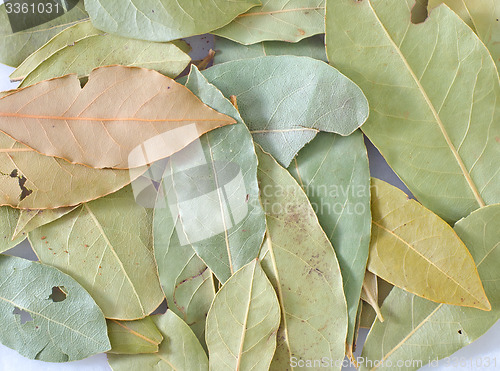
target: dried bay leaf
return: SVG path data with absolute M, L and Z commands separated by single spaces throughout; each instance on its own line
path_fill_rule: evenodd
M 161 333 L 164 339 L 160 345 L 158 353 L 129 355 L 119 354 L 107 354 L 108 361 L 113 371 L 126 371 L 149 370 L 153 369 L 159 371 L 208 371 L 208 361 L 207 356 L 196 337 L 185 322 L 169 309 L 165 314 L 151 317 L 154 322 Z
M 380 322 L 384 322 L 383 316 L 382 316 L 378 302 L 378 280 L 376 275 L 368 271 L 366 272 L 361 293 L 361 299 L 365 302 L 371 306 Z
M 210 369 L 217 370 L 268 370 L 276 348 L 276 335 L 280 322 L 280 306 L 272 285 L 260 265 L 259 261 L 255 259 L 231 276 L 218 292 L 207 316 L 207 329 L 206 338 L 209 351 L 209 359 Z
M 481 206 L 500 202 L 500 168 L 494 159 L 500 157 L 500 147 L 495 138 L 500 137 L 500 86 L 497 71 L 485 46 L 469 28 L 448 8 L 444 6 L 434 9 L 424 23 L 416 25 L 411 23 L 411 10 L 415 0 L 391 0 L 371 1 L 332 0 L 327 3 L 327 25 L 326 44 L 330 63 L 358 83 L 370 102 L 370 117 L 363 130 L 418 200 L 448 222 L 454 222 Z M 358 27 L 360 23 L 370 25 L 370 33 L 363 27 Z
M 40 154 L 0 132 L 0 205 L 9 205 L 13 207 L 24 209 L 52 209 L 76 205 L 80 203 L 90 201 L 114 192 L 122 188 L 136 178 L 142 171 L 146 171 L 145 167 L 136 170 L 136 174 L 131 174 L 127 171 L 110 169 L 98 170 L 80 165 L 73 165 L 64 160 Z M 60 211 L 54 211 L 54 215 Z
M 313 35 L 324 33 L 325 0 L 263 0 L 262 5 L 251 9 L 247 12 L 238 16 L 229 25 L 211 32 L 217 35 L 224 37 L 242 44 L 248 45 L 267 40 L 277 40 L 289 42 L 296 42 Z
M 151 317 L 145 317 L 144 319 L 133 321 L 127 321 L 107 320 L 108 332 L 111 345 L 111 350 L 107 353 L 118 354 L 131 354 L 154 353 L 158 352 L 160 343 L 163 341 L 163 337 Z
M 79 78 L 87 77 L 95 67 L 117 64 L 132 67 L 141 67 L 155 70 L 169 77 L 174 78 L 180 74 L 187 66 L 192 59 L 173 43 L 162 43 L 128 39 L 109 34 L 102 33 L 97 32 L 74 42 L 55 52 L 35 67 L 26 77 L 21 84 L 20 88 L 48 79 L 76 72 Z M 55 37 L 66 38 L 65 34 L 70 28 Z M 90 20 L 79 25 L 90 24 Z
M 82 21 L 63 30 L 34 52 L 23 61 L 10 76 L 11 81 L 18 81 L 23 79 L 41 63 L 58 51 L 72 44 L 77 41 L 90 36 L 101 34 L 103 34 L 103 32 L 93 27 L 90 21 Z
M 153 253 L 152 232 L 152 209 L 147 209 L 135 202 L 132 186 L 128 186 L 118 192 L 82 205 L 70 213 L 45 226 L 40 227 L 29 234 L 29 239 L 34 250 L 41 261 L 57 268 L 75 278 L 94 298 L 107 318 L 127 320 L 140 319 L 152 313 L 164 299 L 159 282 Z
M 170 158 L 162 183 L 163 197 L 159 198 L 163 205 L 163 210 L 157 202 L 155 214 L 163 213 L 163 224 L 157 226 L 158 233 L 166 232 L 164 237 L 168 242 L 172 233 L 176 233 L 178 242 L 168 248 L 193 248 L 200 257 L 221 282 L 225 282 L 234 272 L 257 257 L 265 232 L 265 216 L 258 199 L 259 191 L 257 180 L 257 159 L 251 135 L 233 105 L 212 85 L 203 76 L 196 67 L 192 67 L 186 86 L 206 104 L 235 119 L 237 124 L 216 130 L 201 137 L 199 141 L 195 142 Z M 161 257 L 166 245 L 158 251 Z
M 352 344 L 356 317 L 358 310 L 359 300 L 365 274 L 369 248 L 371 227 L 370 200 L 370 177 L 367 153 L 364 143 L 363 136 L 360 131 L 356 131 L 352 135 L 345 137 L 328 133 L 321 133 L 301 150 L 288 169 L 304 190 L 310 201 L 318 218 L 320 224 L 328 237 L 334 248 L 341 270 L 349 317 L 349 327 L 347 343 Z
M 361 90 L 351 81 L 335 69 L 320 61 L 305 57 L 289 56 L 266 56 L 257 58 L 234 61 L 216 65 L 204 71 L 203 75 L 227 97 L 234 95 L 237 100 L 240 114 L 252 133 L 254 140 L 277 159 L 280 164 L 287 167 L 301 148 L 315 137 L 318 131 L 334 132 L 343 135 L 349 135 L 364 123 L 368 115 L 368 104 Z
M 257 0 L 214 0 L 202 3 L 194 2 L 186 2 L 180 3 L 176 1 L 164 0 L 144 0 L 140 2 L 129 0 L 118 3 L 113 0 L 85 0 L 85 7 L 95 27 L 104 31 L 130 38 L 154 41 L 169 41 L 195 35 L 203 34 L 226 25 L 238 15 L 261 3 Z
M 266 212 L 268 233 L 260 255 L 263 268 L 277 292 L 282 310 L 281 324 L 278 333 L 277 347 L 270 370 L 292 370 L 290 363 L 291 358 L 307 360 L 327 358 L 341 361 L 344 357 L 348 322 L 346 303 L 342 286 L 342 278 L 335 252 L 322 228 L 306 195 L 291 175 L 270 156 L 257 148 L 259 163 L 259 179 L 261 190 L 261 200 Z
M 48 362 L 64 362 L 82 359 L 110 349 L 105 320 L 101 311 L 89 294 L 72 278 L 51 267 L 19 258 L 0 255 L 0 262 L 0 313 L 2 324 L 0 335 L 0 342 L 17 351 L 25 357 Z M 54 289 L 64 295 L 62 300 L 54 300 Z
M 33 210 L 25 209 L 20 211 L 19 216 L 17 220 L 13 237 L 15 238 L 21 234 L 26 234 L 41 226 L 49 223 L 65 215 L 74 210 L 76 206 L 70 207 L 63 207 L 55 209 L 51 209 L 39 210 L 41 209 Z
M 85 10 L 83 0 L 80 0 L 77 5 L 63 15 L 53 20 L 35 27 L 22 31 L 13 33 L 9 20 L 5 4 L 0 4 L 0 62 L 11 66 L 16 67 L 27 57 L 44 44 L 55 35 L 64 29 L 77 23 L 81 20 L 88 18 L 88 15 Z M 29 12 L 23 16 L 34 19 L 41 16 L 39 13 Z
M 371 328 L 372 325 L 377 316 L 376 312 L 371 305 L 364 301 L 363 300 L 361 312 L 360 324 L 359 324 L 361 328 Z M 392 290 L 394 286 L 378 277 L 377 276 L 378 298 L 377 303 L 380 308 L 386 298 Z
M 488 312 L 476 309 L 434 303 L 397 288 L 386 298 L 382 307 L 382 313 L 385 319 L 384 323 L 376 322 L 367 339 L 362 356 L 372 360 L 382 360 L 395 362 L 402 359 L 422 360 L 424 364 L 433 359 L 446 357 L 480 337 L 500 318 L 500 273 L 498 269 L 498 261 L 500 261 L 500 203 L 477 209 L 472 214 L 456 223 L 454 229 L 467 246 L 477 265 L 479 273 L 484 283 L 486 293 L 491 300 L 492 311 Z M 406 367 L 401 370 L 413 370 L 417 367 Z
M 218 64 L 234 60 L 252 58 L 270 55 L 286 55 L 305 56 L 320 60 L 327 62 L 326 51 L 324 41 L 324 37 L 319 35 L 304 39 L 296 43 L 292 43 L 276 41 L 267 41 L 250 45 L 243 45 L 221 37 L 216 37 L 216 54 L 214 58 L 214 64 Z
M 372 178 L 372 233 L 368 263 L 368 270 L 387 281 L 410 292 L 436 302 L 477 308 L 489 311 L 491 306 L 485 293 L 473 259 L 463 242 L 446 222 L 414 200 L 408 199 L 405 193 L 383 181 Z
M 4 252 L 15 246 L 23 240 L 26 236 L 22 235 L 13 240 L 14 235 L 17 221 L 19 217 L 20 211 L 7 206 L 2 206 L 0 209 L 0 253 Z
M 479 37 L 484 43 L 489 50 L 498 69 L 500 70 L 500 5 L 497 0 L 484 0 L 480 1 L 472 0 L 429 0 L 429 7 L 431 10 L 442 3 L 444 3 L 457 13 L 461 18 L 473 28 Z
M 26 145 L 45 155 L 63 158 L 73 163 L 83 164 L 96 168 L 109 168 L 124 169 L 140 167 L 171 155 L 196 139 L 202 134 L 221 126 L 232 124 L 234 120 L 209 108 L 184 87 L 158 72 L 145 69 L 119 66 L 108 66 L 93 70 L 83 90 L 76 75 L 70 75 L 45 81 L 19 90 L 0 99 L 0 130 Z M 141 146 L 147 146 L 148 152 L 144 153 Z M 20 119 L 25 125 L 19 125 Z

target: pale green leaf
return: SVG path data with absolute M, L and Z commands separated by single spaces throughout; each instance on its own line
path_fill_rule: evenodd
M 152 209 L 147 209 L 135 202 L 132 187 L 128 186 L 123 189 L 110 195 L 82 205 L 70 213 L 30 233 L 29 238 L 34 251 L 42 262 L 55 267 L 75 278 L 91 294 L 103 311 L 107 318 L 132 320 L 142 318 L 153 312 L 164 299 L 159 282 L 153 253 L 152 234 Z
M 257 168 L 257 159 L 250 133 L 232 104 L 193 67 L 186 86 L 207 105 L 234 118 L 237 124 L 216 130 L 203 136 L 197 141 L 171 157 L 162 181 L 162 192 L 155 213 L 162 215 L 162 224 L 157 226 L 158 233 L 165 231 L 164 241 L 169 241 L 172 233 L 176 233 L 178 241 L 173 244 L 179 248 L 192 247 L 222 283 L 225 282 L 234 272 L 258 256 L 259 249 L 265 232 L 265 216 L 258 199 Z M 162 256 L 161 246 L 158 255 Z
M 287 166 L 303 146 L 315 137 L 318 131 L 334 132 L 343 135 L 349 135 L 363 124 L 368 115 L 368 104 L 361 90 L 351 81 L 335 69 L 320 61 L 305 57 L 289 56 L 267 56 L 257 58 L 234 61 L 216 65 L 204 71 L 203 75 L 227 97 L 232 95 L 236 97 L 239 110 L 243 119 L 250 129 L 254 139 L 266 151 L 272 154 L 282 165 Z
M 316 34 L 324 33 L 325 0 L 262 0 L 262 6 L 255 7 L 246 13 L 240 15 L 228 25 L 213 32 L 215 34 L 230 39 L 239 43 L 248 45 L 267 40 L 277 40 L 289 42 L 295 42 Z
M 186 323 L 169 309 L 164 315 L 154 316 L 151 317 L 159 330 L 163 336 L 164 340 L 160 345 L 158 353 L 148 354 L 124 355 L 108 354 L 108 361 L 113 371 L 131 371 L 144 370 L 167 371 L 208 371 L 208 360 L 205 352 L 195 336 Z
M 27 236 L 23 235 L 13 239 L 15 233 L 16 225 L 18 219 L 20 215 L 20 210 L 12 208 L 8 206 L 2 206 L 0 209 L 0 253 L 1 253 L 15 246 L 23 240 Z
M 397 188 L 383 181 L 372 178 L 372 235 L 367 269 L 383 279 L 410 292 L 436 302 L 477 308 L 490 311 L 491 307 L 485 293 L 473 259 L 467 248 L 450 226 L 446 222 L 414 200 L 408 198 L 406 194 Z
M 25 357 L 50 362 L 62 362 L 78 360 L 110 349 L 105 320 L 101 311 L 89 294 L 72 278 L 51 267 L 35 262 L 1 255 L 0 260 L 0 315 L 2 326 L 0 334 L 0 342 L 17 351 Z M 64 295 L 62 299 L 54 300 L 54 289 Z
M 127 321 L 107 320 L 108 334 L 111 345 L 111 350 L 107 353 L 120 354 L 130 354 L 155 353 L 159 351 L 159 346 L 163 339 L 161 332 L 159 331 L 151 317 L 147 317 L 143 319 L 134 321 Z
M 65 215 L 74 210 L 76 206 L 71 207 L 63 207 L 55 209 L 33 209 L 35 210 L 28 209 L 20 210 L 19 217 L 18 217 L 13 236 L 15 238 L 22 234 L 24 235 L 43 225 L 47 224 Z
M 319 222 L 334 247 L 341 269 L 344 291 L 348 307 L 349 321 L 348 344 L 352 344 L 356 317 L 358 310 L 359 300 L 367 263 L 371 228 L 370 199 L 370 176 L 366 148 L 364 144 L 363 136 L 359 130 L 347 137 L 325 133 L 319 133 L 316 138 L 303 148 L 290 166 L 289 171 L 299 183 L 307 195 L 318 217 Z
M 83 21 L 65 29 L 56 35 L 22 62 L 19 66 L 10 76 L 11 81 L 16 81 L 21 80 L 24 78 L 40 64 L 58 51 L 68 46 L 72 45 L 77 41 L 87 37 L 102 34 L 103 32 L 93 27 L 90 21 Z
M 370 360 L 383 360 L 387 363 L 405 359 L 420 360 L 425 364 L 431 359 L 444 358 L 477 339 L 500 319 L 500 272 L 497 265 L 500 260 L 500 203 L 476 210 L 472 214 L 456 223 L 454 230 L 468 247 L 476 263 L 487 293 L 491 300 L 492 311 L 488 312 L 476 309 L 434 303 L 411 294 L 396 287 L 386 299 L 382 307 L 382 313 L 385 319 L 385 323 L 375 322 L 364 347 L 362 356 Z M 414 370 L 418 367 L 402 367 L 401 370 Z
M 320 359 L 325 356 L 335 361 L 344 359 L 348 323 L 346 303 L 342 287 L 342 277 L 334 250 L 320 224 L 306 195 L 291 175 L 269 155 L 258 149 L 259 165 L 259 179 L 261 190 L 261 200 L 267 215 L 268 235 L 261 252 L 262 265 L 277 292 L 282 310 L 281 324 L 278 333 L 278 342 L 276 351 L 270 370 L 282 371 L 295 369 L 291 366 L 291 359 Z
M 154 41 L 169 41 L 195 35 L 203 34 L 226 25 L 238 15 L 260 4 L 260 0 L 212 0 L 201 2 L 182 2 L 167 0 L 143 0 L 139 2 L 130 0 L 118 2 L 111 0 L 85 0 L 85 7 L 95 27 L 104 31 L 130 38 Z
M 498 69 L 500 70 L 500 3 L 496 0 L 429 0 L 429 8 L 431 9 L 442 3 L 444 3 L 457 13 L 460 17 L 474 29 L 479 37 L 484 43 L 489 50 Z
M 216 47 L 216 54 L 214 58 L 214 64 L 218 64 L 235 60 L 252 58 L 270 55 L 286 55 L 305 56 L 320 60 L 327 62 L 324 40 L 324 36 L 314 36 L 295 43 L 291 43 L 276 41 L 268 41 L 246 46 L 220 37 L 216 37 L 215 45 Z
M 260 265 L 259 261 L 256 259 L 235 273 L 222 287 L 215 297 L 207 317 L 207 330 L 206 337 L 209 354 L 210 370 L 268 370 L 276 348 L 276 335 L 280 322 L 280 306 L 273 287 Z
M 81 0 L 75 7 L 63 15 L 53 20 L 30 29 L 14 33 L 12 31 L 7 12 L 4 4 L 0 4 L 0 62 L 11 66 L 16 67 L 27 57 L 43 45 L 55 35 L 64 29 L 77 23 L 81 20 L 89 17 L 85 11 L 83 1 Z M 39 14 L 30 12 L 25 16 L 33 18 L 39 17 Z
M 454 222 L 481 206 L 500 202 L 500 167 L 495 159 L 500 157 L 500 147 L 496 139 L 500 133 L 500 86 L 497 71 L 487 49 L 470 28 L 453 12 L 444 5 L 434 9 L 424 23 L 415 25 L 411 23 L 410 11 L 416 0 L 382 0 L 376 1 L 328 0 L 327 5 L 327 26 L 326 43 L 330 63 L 358 83 L 370 102 L 370 118 L 362 129 L 418 200 L 447 221 Z
M 48 79 L 76 72 L 79 78 L 88 77 L 93 68 L 116 64 L 133 67 L 141 67 L 155 70 L 167 76 L 174 78 L 184 70 L 191 60 L 189 56 L 173 43 L 163 43 L 129 39 L 109 34 L 100 33 L 96 30 L 93 34 L 79 39 L 55 52 L 40 63 L 24 79 L 20 87 L 24 87 Z M 72 29 L 67 29 L 57 36 L 63 39 L 67 39 L 66 32 L 73 33 Z M 87 21 L 79 25 L 91 24 Z

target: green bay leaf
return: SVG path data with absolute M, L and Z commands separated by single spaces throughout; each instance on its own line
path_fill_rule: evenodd
M 242 44 L 248 45 L 267 40 L 277 40 L 289 42 L 296 42 L 313 35 L 324 33 L 325 0 L 263 0 L 262 5 L 251 9 L 247 12 L 238 16 L 228 25 L 212 32 L 216 35 L 224 37 Z
M 23 240 L 27 236 L 21 235 L 14 239 L 13 238 L 15 234 L 16 226 L 17 221 L 20 215 L 20 211 L 16 209 L 12 208 L 8 206 L 2 206 L 0 209 L 0 253 L 4 252 L 9 249 L 14 247 Z
M 238 15 L 261 3 L 257 0 L 216 0 L 200 3 L 191 2 L 187 3 L 167 0 L 144 0 L 140 2 L 129 0 L 118 3 L 113 0 L 85 0 L 85 7 L 95 27 L 104 31 L 130 38 L 154 41 L 169 41 L 195 35 L 203 34 L 226 25 Z
M 478 308 L 489 311 L 491 307 L 485 293 L 474 261 L 467 248 L 450 226 L 446 222 L 395 187 L 383 181 L 372 178 L 372 235 L 367 269 L 388 282 L 415 294 L 437 302 Z
M 280 322 L 280 306 L 273 287 L 260 265 L 259 261 L 255 259 L 231 276 L 218 292 L 207 316 L 207 332 L 206 337 L 209 354 L 210 369 L 217 370 L 268 370 L 276 348 L 276 335 Z
M 168 310 L 165 314 L 151 317 L 164 339 L 160 344 L 158 353 L 129 355 L 121 354 L 108 354 L 108 361 L 113 371 L 126 371 L 149 370 L 153 369 L 159 371 L 208 371 L 208 361 L 207 356 L 197 339 L 187 324 L 172 311 Z
M 142 319 L 134 321 L 129 321 L 107 320 L 108 334 L 111 345 L 111 350 L 107 353 L 118 354 L 130 354 L 157 353 L 159 350 L 159 346 L 163 339 L 161 332 L 159 331 L 151 317 L 146 317 Z
M 96 29 L 89 31 L 90 20 L 65 30 L 51 40 L 54 46 L 49 46 L 50 51 L 67 40 L 73 38 L 72 42 L 47 56 L 48 50 L 42 50 L 32 55 L 34 60 L 32 66 L 38 60 L 45 58 L 30 71 L 25 68 L 18 72 L 19 76 L 28 72 L 20 87 L 24 87 L 44 80 L 76 72 L 79 78 L 88 77 L 93 68 L 116 64 L 133 67 L 141 67 L 155 70 L 169 77 L 174 78 L 184 70 L 192 59 L 174 43 L 163 43 L 129 39 L 105 33 Z M 37 58 L 38 53 L 43 54 Z
M 203 75 L 227 97 L 234 95 L 237 100 L 239 110 L 243 119 L 250 129 L 255 141 L 276 158 L 280 164 L 287 167 L 301 148 L 315 137 L 318 131 L 334 132 L 343 135 L 349 135 L 364 123 L 368 115 L 368 104 L 361 90 L 351 81 L 335 69 L 323 62 L 306 57 L 290 56 L 267 56 L 250 59 L 234 61 L 216 65 L 204 71 Z
M 362 133 L 356 130 L 352 135 L 345 137 L 328 133 L 319 133 L 316 138 L 302 149 L 289 168 L 290 172 L 305 191 L 318 217 L 319 222 L 328 237 L 334 248 L 341 270 L 349 317 L 349 331 L 347 341 L 351 345 L 353 340 L 355 322 L 358 310 L 359 300 L 367 263 L 370 239 L 371 225 L 370 202 L 370 178 L 367 154 Z
M 270 156 L 258 149 L 259 165 L 259 179 L 261 190 L 261 200 L 266 212 L 268 233 L 260 255 L 263 267 L 278 295 L 282 311 L 281 323 L 278 333 L 277 348 L 271 366 L 271 370 L 293 370 L 291 359 L 311 360 L 326 357 L 338 362 L 344 358 L 348 323 L 346 303 L 343 291 L 341 273 L 334 249 L 320 225 L 312 207 L 306 195 L 293 177 Z
M 52 267 L 18 258 L 0 255 L 0 269 L 2 273 L 0 281 L 0 315 L 2 323 L 0 338 L 1 343 L 17 351 L 25 357 L 48 362 L 63 362 L 79 360 L 110 349 L 105 320 L 103 314 L 92 298 L 74 279 Z M 63 300 L 53 300 L 54 290 L 64 293 Z
M 363 127 L 364 132 L 419 201 L 449 222 L 455 222 L 481 206 L 500 202 L 500 168 L 494 159 L 500 157 L 500 147 L 495 138 L 500 137 L 500 86 L 497 71 L 487 49 L 474 33 L 458 16 L 445 6 L 434 9 L 424 23 L 416 25 L 411 23 L 411 10 L 415 0 L 388 0 L 372 1 L 331 0 L 327 2 L 326 35 L 327 50 L 330 63 L 358 83 L 370 102 L 370 117 Z M 359 24 L 369 25 L 369 30 Z
M 29 234 L 29 239 L 34 250 L 41 261 L 57 268 L 73 277 L 87 290 L 102 309 L 106 318 L 129 320 L 140 319 L 152 313 L 164 299 L 159 282 L 153 252 L 152 229 L 152 211 L 135 202 L 133 191 L 130 185 L 115 193 L 82 205 L 70 213 L 49 224 L 42 226 Z
M 385 300 L 381 310 L 385 320 L 384 324 L 376 321 L 371 330 L 364 346 L 362 356 L 370 360 L 383 360 L 387 363 L 403 359 L 422 360 L 423 365 L 433 359 L 446 357 L 480 337 L 500 318 L 500 273 L 498 269 L 498 261 L 500 261 L 500 204 L 495 204 L 476 210 L 470 215 L 456 223 L 454 229 L 467 246 L 476 263 L 487 294 L 491 301 L 492 310 L 488 312 L 476 309 L 434 303 L 397 288 L 393 290 Z M 414 370 L 418 367 L 405 367 L 400 370 Z M 371 369 L 363 366 L 362 370 Z
M 83 0 L 80 0 L 76 6 L 61 16 L 44 24 L 19 32 L 13 33 L 9 20 L 5 4 L 0 4 L 0 62 L 11 66 L 16 67 L 27 57 L 43 45 L 55 35 L 64 29 L 73 25 L 84 19 L 89 18 L 85 10 Z M 28 12 L 25 16 L 33 18 L 40 17 L 40 14 Z
M 249 45 L 243 45 L 221 37 L 216 37 L 215 42 L 216 50 L 216 54 L 214 58 L 214 64 L 218 64 L 235 60 L 259 57 L 270 55 L 286 55 L 305 56 L 320 60 L 327 62 L 324 40 L 324 36 L 314 36 L 302 40 L 296 43 L 292 43 L 277 41 L 267 41 Z

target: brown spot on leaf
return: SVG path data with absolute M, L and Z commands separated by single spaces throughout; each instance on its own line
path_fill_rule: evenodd
M 300 35 L 305 35 L 305 31 L 303 29 L 299 28 L 298 31 Z

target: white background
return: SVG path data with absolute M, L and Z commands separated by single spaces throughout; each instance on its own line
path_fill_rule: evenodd
M 466 367 L 458 367 L 446 366 L 447 360 L 440 361 L 437 367 L 424 366 L 421 370 L 449 371 L 454 370 L 500 370 L 500 320 L 482 337 L 470 345 L 460 350 L 450 357 L 450 361 L 462 360 L 468 360 Z M 14 351 L 0 344 L 0 371 L 70 371 L 111 371 L 104 354 L 97 355 L 81 361 L 60 364 L 48 363 L 26 359 Z M 408 192 L 406 188 L 392 171 L 379 153 L 371 144 L 367 143 L 370 165 L 370 169 L 372 176 L 382 179 Z M 193 48 L 192 59 L 201 59 L 206 55 L 209 49 L 213 47 L 213 39 L 207 35 L 188 39 Z M 17 84 L 11 84 L 8 77 L 13 68 L 0 64 L 0 91 L 16 88 Z M 36 261 L 36 257 L 26 242 L 7 253 L 31 259 Z M 480 365 L 481 357 L 496 358 L 497 366 L 482 367 L 470 366 L 476 364 L 476 359 Z M 357 354 L 358 356 L 368 331 L 361 328 Z M 345 370 L 354 370 L 354 368 L 345 368 Z

